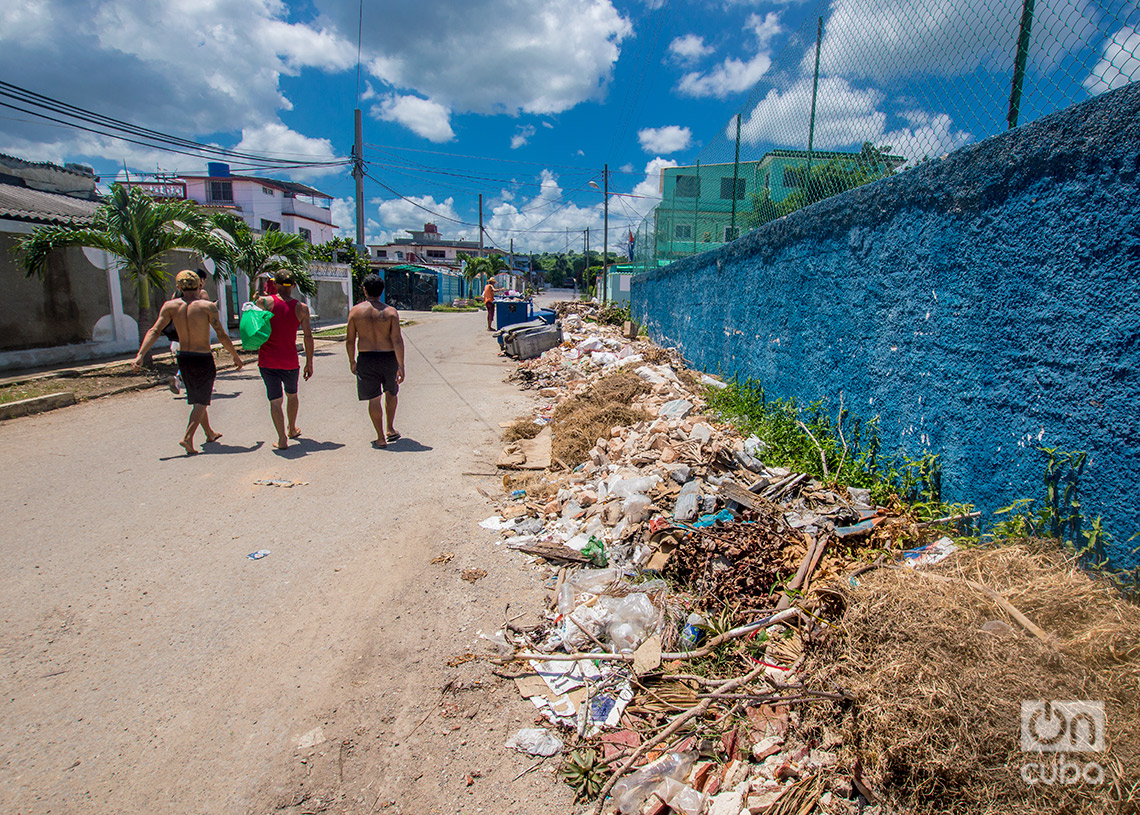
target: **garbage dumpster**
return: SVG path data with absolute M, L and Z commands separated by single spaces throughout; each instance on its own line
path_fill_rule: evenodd
M 496 327 L 501 330 L 505 327 L 530 320 L 530 303 L 526 301 L 518 301 L 500 300 L 495 303 Z

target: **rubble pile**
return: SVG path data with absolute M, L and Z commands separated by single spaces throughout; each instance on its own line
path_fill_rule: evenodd
M 711 815 L 968 811 L 1044 812 L 1059 799 L 1044 797 L 1044 808 L 971 809 L 945 805 L 955 794 L 945 772 L 908 764 L 893 750 L 894 764 L 882 763 L 859 746 L 893 737 L 887 730 L 851 728 L 852 711 L 875 683 L 884 684 L 897 666 L 879 652 L 881 676 L 856 678 L 874 638 L 856 638 L 843 621 L 850 605 L 869 602 L 866 587 L 878 585 L 878 574 L 900 575 L 890 591 L 896 598 L 928 580 L 954 581 L 940 572 L 969 557 L 938 530 L 918 524 L 900 507 L 872 507 L 869 491 L 837 486 L 764 463 L 765 446 L 706 415 L 704 394 L 724 383 L 686 369 L 676 352 L 659 349 L 632 331 L 587 322 L 596 306 L 559 303 L 564 343 L 519 365 L 514 380 L 539 392 L 532 434 L 512 428 L 513 442 L 500 460 L 505 491 L 495 514 L 480 525 L 500 531 L 507 546 L 531 556 L 549 581 L 551 596 L 540 625 L 525 630 L 509 625 L 486 637 L 503 669 L 551 729 L 521 732 L 508 746 L 535 755 L 563 754 L 562 776 L 599 812 Z M 1040 647 L 1014 613 L 964 580 L 955 587 L 1012 624 L 1003 632 Z M 905 623 L 932 633 L 954 622 L 926 620 L 928 609 L 907 608 Z M 925 791 L 933 809 L 893 791 L 908 784 Z M 969 666 L 943 664 L 929 657 L 952 674 Z M 891 640 L 898 650 L 910 647 L 905 636 Z M 937 694 L 928 694 L 924 704 L 938 708 Z M 993 629 L 973 634 L 985 644 Z M 931 727 L 958 727 L 946 718 Z M 861 643 L 847 654 L 844 641 Z M 905 765 L 909 778 L 891 771 Z

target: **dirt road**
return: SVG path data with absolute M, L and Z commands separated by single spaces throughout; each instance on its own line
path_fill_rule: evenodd
M 540 607 L 541 576 L 477 525 L 491 510 L 477 489 L 502 489 L 492 463 L 500 449 L 498 424 L 528 411 L 529 398 L 502 381 L 509 370 L 478 313 L 406 315 L 407 371 L 396 424 L 405 437 L 385 451 L 370 448 L 371 429 L 340 343 L 318 344 L 314 379 L 301 385 L 300 444 L 277 454 L 261 381 L 254 366 L 220 376 L 210 417 L 224 438 L 201 456 L 185 457 L 177 445 L 188 409 L 169 393 L 153 389 L 0 424 L 0 493 L 3 497 L 0 659 L 0 811 L 6 813 L 392 813 L 556 812 L 570 809 L 569 790 L 554 781 L 552 761 L 517 779 L 534 761 L 501 748 L 504 740 L 535 717 L 533 708 L 478 660 L 449 668 L 447 661 L 479 648 L 476 632 L 498 628 L 509 601 L 512 615 Z M 462 569 L 479 566 L 490 574 L 472 585 L 459 579 Z M 308 482 L 291 488 L 254 485 L 259 478 Z M 245 556 L 262 548 L 272 553 L 256 562 Z M 450 551 L 449 563 L 429 562 Z

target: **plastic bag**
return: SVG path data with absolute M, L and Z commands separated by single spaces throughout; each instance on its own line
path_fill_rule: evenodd
M 635 593 L 622 598 L 614 607 L 607 630 L 607 634 L 617 653 L 631 653 L 655 631 L 660 614 L 647 595 L 643 593 Z
M 253 303 L 246 303 L 243 308 L 239 322 L 239 331 L 241 338 L 243 350 L 250 351 L 259 349 L 263 345 L 270 335 L 270 321 L 273 316 L 272 312 L 259 308 Z
M 637 523 L 642 521 L 650 514 L 651 500 L 647 495 L 641 494 L 634 494 L 626 498 L 623 504 L 622 510 L 624 519 L 630 523 Z
M 526 728 L 517 732 L 505 743 L 505 747 L 536 756 L 552 756 L 561 752 L 563 748 L 563 742 L 558 736 L 548 730 L 540 728 Z
M 618 781 L 610 792 L 622 815 L 635 815 L 651 792 L 666 778 L 681 780 L 689 773 L 697 754 L 693 752 L 669 753 L 657 761 Z

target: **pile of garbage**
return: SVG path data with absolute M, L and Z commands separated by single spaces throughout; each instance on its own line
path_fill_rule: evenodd
M 900 722 L 882 715 L 881 727 L 868 732 L 861 702 L 914 658 L 954 673 L 963 669 L 935 653 L 908 657 L 906 637 L 891 639 L 899 659 L 877 651 L 877 674 L 860 676 L 852 658 L 869 660 L 875 644 L 848 627 L 844 620 L 870 619 L 884 592 L 897 599 L 921 588 L 971 594 L 972 609 L 988 608 L 995 620 L 969 621 L 989 655 L 1000 659 L 1004 646 L 988 637 L 1015 637 L 1048 665 L 1054 643 L 1000 595 L 960 575 L 976 558 L 932 525 L 917 524 L 902 507 L 873 507 L 869 491 L 822 483 L 807 475 L 764 464 L 765 446 L 707 415 L 704 395 L 724 382 L 686 369 L 677 352 L 658 348 L 631 330 L 589 323 L 578 304 L 560 308 L 564 344 L 518 366 L 514 380 L 539 392 L 536 413 L 511 425 L 512 442 L 500 460 L 505 492 L 483 527 L 500 531 L 507 546 L 549 565 L 550 601 L 540 625 L 525 630 L 509 626 L 486 637 L 502 670 L 550 727 L 523 729 L 506 746 L 537 756 L 563 756 L 562 776 L 596 812 L 783 815 L 792 813 L 995 812 L 1091 811 L 1085 789 L 1006 786 L 1003 798 L 992 780 L 970 787 L 970 771 L 931 760 L 921 768 L 882 747 L 886 740 L 938 742 L 940 729 L 964 726 L 945 717 L 924 734 L 889 732 Z M 894 625 L 933 631 L 961 625 L 953 616 L 934 623 L 935 610 L 908 607 Z M 1140 694 L 1120 690 L 1139 670 L 1106 684 L 1140 721 Z M 1050 689 L 1079 694 L 1089 683 L 1052 681 Z M 1133 666 L 1140 658 L 1134 629 L 1127 656 Z M 1113 776 L 1121 790 L 1135 768 Z M 1140 620 L 1112 605 L 1116 619 Z M 863 747 L 878 743 L 883 760 Z

